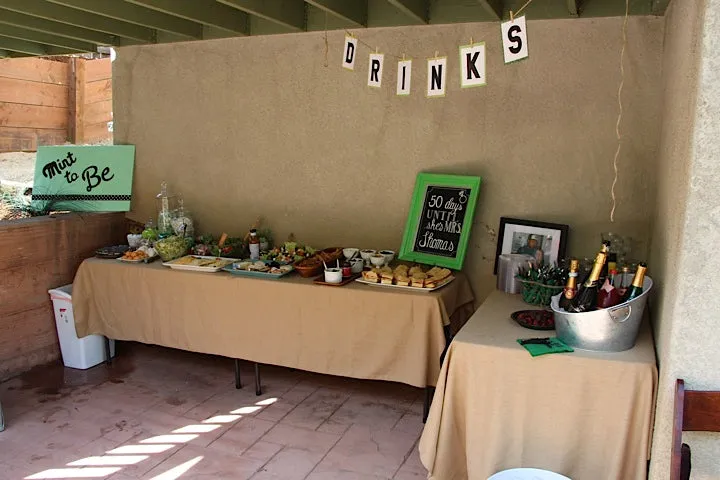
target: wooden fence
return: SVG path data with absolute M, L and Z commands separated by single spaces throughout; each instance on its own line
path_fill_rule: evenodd
M 38 146 L 63 144 L 68 141 L 75 144 L 94 143 L 111 139 L 113 134 L 108 131 L 108 122 L 112 121 L 112 79 L 110 59 L 87 60 L 75 57 L 59 57 L 54 59 L 38 58 L 17 58 L 0 60 L 0 152 L 15 151 L 35 151 Z
M 92 256 L 97 248 L 109 245 L 115 245 L 124 241 L 127 224 L 124 213 L 103 213 L 99 214 L 63 214 L 0 222 L 0 243 L 5 251 L 0 258 L 0 274 L 4 279 L 4 288 L 0 289 L 0 382 L 33 367 L 58 359 L 60 355 L 56 326 L 48 289 L 72 283 L 77 268 L 84 259 Z

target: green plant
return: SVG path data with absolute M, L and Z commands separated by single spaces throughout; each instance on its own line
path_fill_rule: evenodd
M 568 277 L 567 269 L 563 267 L 544 265 L 537 267 L 530 264 L 525 268 L 520 268 L 517 277 L 523 284 L 522 293 L 523 299 L 527 304 L 547 306 L 550 305 L 551 297 L 559 293 L 563 289 Z

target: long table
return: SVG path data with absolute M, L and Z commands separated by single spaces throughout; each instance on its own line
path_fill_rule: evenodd
M 206 273 L 172 270 L 157 262 L 149 264 L 132 264 L 93 258 L 82 262 L 74 280 L 72 298 L 77 335 L 81 337 L 91 334 L 100 334 L 112 339 L 129 340 L 316 372 L 355 378 L 395 381 L 419 387 L 435 386 L 440 369 L 440 357 L 446 347 L 445 329 L 456 330 L 472 315 L 474 298 L 466 277 L 459 272 L 452 283 L 434 292 L 403 291 L 354 283 L 343 286 L 322 286 L 294 274 L 275 280 L 239 277 L 224 272 Z
M 555 332 L 527 330 L 510 319 L 511 312 L 530 308 L 517 296 L 495 291 L 479 308 L 453 340 L 446 354 L 430 412 L 419 446 L 421 460 L 434 480 L 472 479 L 484 480 L 496 472 L 517 467 L 532 467 L 550 470 L 577 480 L 646 479 L 658 377 L 653 339 L 646 319 L 635 347 L 625 352 L 611 353 L 582 351 L 533 357 L 515 341 L 522 338 L 555 336 Z

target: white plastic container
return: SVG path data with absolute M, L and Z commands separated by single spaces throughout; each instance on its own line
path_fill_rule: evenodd
M 66 367 L 85 370 L 106 361 L 105 344 L 105 338 L 100 335 L 89 335 L 83 338 L 78 338 L 76 331 L 72 303 L 72 284 L 49 290 L 49 292 L 53 305 L 58 335 L 63 362 Z M 111 357 L 115 357 L 115 341 L 110 339 L 110 349 Z

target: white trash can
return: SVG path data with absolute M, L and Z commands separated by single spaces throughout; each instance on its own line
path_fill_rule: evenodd
M 78 338 L 76 331 L 72 303 L 72 284 L 49 290 L 53 306 L 63 363 L 67 367 L 84 370 L 106 361 L 105 344 L 105 338 L 100 335 L 89 335 L 83 338 Z M 115 341 L 110 339 L 110 351 L 111 357 L 115 357 Z

